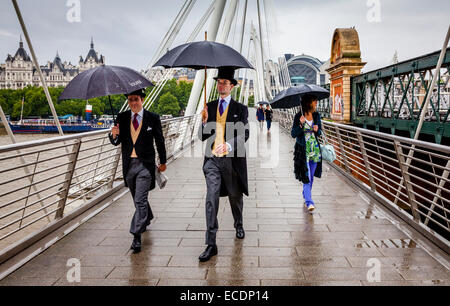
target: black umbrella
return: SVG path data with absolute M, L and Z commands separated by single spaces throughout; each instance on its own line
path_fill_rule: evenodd
M 204 103 L 206 107 L 206 69 L 211 68 L 229 68 L 234 69 L 245 68 L 254 69 L 252 65 L 238 52 L 234 49 L 226 45 L 217 42 L 207 41 L 207 35 L 205 32 L 205 41 L 194 42 L 181 45 L 169 51 L 154 64 L 153 67 L 160 66 L 167 68 L 180 68 L 182 67 L 196 69 L 196 70 L 205 69 L 205 78 L 204 82 L 205 90 L 205 99 Z
M 303 85 L 291 87 L 278 93 L 273 99 L 273 100 L 270 104 L 272 108 L 276 109 L 277 108 L 290 108 L 301 105 L 301 96 L 308 94 L 315 96 L 317 100 L 321 100 L 329 97 L 330 94 L 329 91 L 319 86 L 311 84 L 303 84 Z
M 226 45 L 220 43 L 209 41 L 199 41 L 181 45 L 169 51 L 153 65 L 155 66 L 162 66 L 166 68 L 178 68 L 182 67 L 195 69 L 198 70 L 208 68 L 224 68 L 228 67 L 234 69 L 245 68 L 254 69 L 252 65 L 238 52 L 234 49 Z
M 58 100 L 75 99 L 82 99 L 86 100 L 97 97 L 108 96 L 111 109 L 115 125 L 115 117 L 111 102 L 110 95 L 130 93 L 140 89 L 154 85 L 149 80 L 136 71 L 126 67 L 102 65 L 83 72 L 76 76 L 66 87 L 59 97 Z

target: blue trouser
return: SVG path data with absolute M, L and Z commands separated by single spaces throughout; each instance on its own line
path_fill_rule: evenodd
M 267 124 L 267 129 L 270 130 L 271 126 L 271 120 L 266 120 Z
M 305 200 L 307 206 L 311 205 L 312 204 L 314 205 L 312 198 L 311 190 L 313 185 L 314 175 L 317 165 L 317 163 L 312 161 L 308 161 L 310 162 L 307 162 L 308 173 L 309 183 L 307 184 L 303 184 L 303 197 Z

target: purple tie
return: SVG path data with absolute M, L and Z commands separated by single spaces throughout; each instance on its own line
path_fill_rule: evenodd
M 219 108 L 219 112 L 221 116 L 222 116 L 222 115 L 224 111 L 223 105 L 225 102 L 225 100 L 223 99 L 221 99 Z
M 137 130 L 139 126 L 139 124 L 137 118 L 138 114 L 136 113 L 134 114 L 133 125 L 135 130 Z

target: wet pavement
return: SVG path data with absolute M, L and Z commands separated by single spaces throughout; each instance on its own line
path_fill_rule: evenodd
M 204 250 L 205 224 L 204 202 L 206 189 L 202 168 L 203 158 L 181 157 L 168 166 L 167 175 L 171 179 L 165 189 L 151 191 L 150 201 L 155 217 L 147 232 L 143 234 L 142 252 L 134 255 L 129 249 L 132 239 L 128 231 L 134 209 L 129 192 L 107 208 L 41 254 L 1 281 L 0 285 L 71 285 L 67 279 L 69 258 L 76 258 L 81 262 L 80 281 L 77 285 L 323 285 L 449 285 L 450 274 L 448 256 L 433 257 L 436 247 L 424 243 L 407 224 L 391 215 L 379 204 L 372 200 L 328 165 L 324 166 L 323 177 L 314 181 L 313 196 L 317 208 L 311 215 L 303 206 L 300 183 L 294 179 L 292 168 L 293 139 L 285 133 L 277 133 L 275 126 L 271 135 L 253 125 L 251 130 L 253 144 L 258 141 L 259 155 L 248 159 L 250 197 L 244 197 L 244 227 L 247 235 L 244 240 L 236 240 L 231 211 L 227 198 L 221 198 L 217 239 L 219 254 L 206 263 L 199 263 L 198 256 Z M 273 157 L 268 152 L 278 144 L 280 148 L 278 167 L 262 168 L 260 163 Z M 380 266 L 379 274 L 373 272 L 374 262 Z M 380 282 L 370 282 L 375 279 L 379 275 Z

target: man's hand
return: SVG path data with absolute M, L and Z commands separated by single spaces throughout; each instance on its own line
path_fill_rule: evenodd
M 313 128 L 314 132 L 318 132 L 318 125 L 313 125 Z
M 117 125 L 112 127 L 111 132 L 113 136 L 114 139 L 120 134 L 119 125 L 118 123 Z
M 158 170 L 159 172 L 163 172 L 166 171 L 167 167 L 166 164 L 162 164 L 158 166 Z
M 228 147 L 226 143 L 225 143 L 218 145 L 215 149 L 215 153 L 219 155 L 221 155 L 227 152 L 228 151 Z
M 206 105 L 202 112 L 202 120 L 203 124 L 207 124 L 206 123 L 208 119 L 208 109 Z

